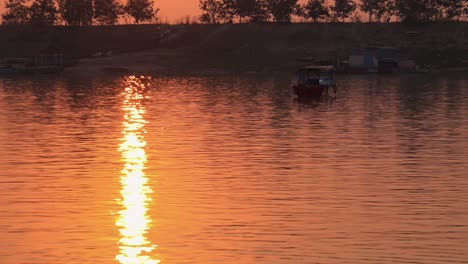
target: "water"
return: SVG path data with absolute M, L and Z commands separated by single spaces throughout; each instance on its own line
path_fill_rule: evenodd
M 338 81 L 338 99 L 317 102 L 299 103 L 290 98 L 289 75 L 254 76 L 122 78 L 100 77 L 20 77 L 0 80 L 0 264 L 121 263 L 372 263 L 468 263 L 468 168 L 468 78 L 463 74 L 370 76 L 341 76 Z

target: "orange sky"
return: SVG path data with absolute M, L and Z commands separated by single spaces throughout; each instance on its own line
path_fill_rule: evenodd
M 164 19 L 167 16 L 170 22 L 174 22 L 184 16 L 188 14 L 191 16 L 197 16 L 201 13 L 198 6 L 199 0 L 155 0 L 155 5 L 160 8 L 160 17 Z M 300 4 L 306 2 L 306 0 L 299 0 Z
M 180 18 L 189 14 L 191 16 L 197 16 L 201 13 L 198 6 L 199 0 L 155 0 L 155 6 L 161 9 L 159 15 L 162 19 L 168 18 L 169 22 L 173 23 L 180 19 Z M 5 0 L 0 0 L 0 12 L 3 13 L 4 8 Z M 120 1 L 124 2 L 127 0 L 122 0 Z M 300 0 L 299 2 L 305 2 Z
M 170 22 L 174 22 L 184 16 L 188 14 L 191 16 L 197 16 L 201 13 L 198 6 L 199 0 L 155 0 L 155 5 L 160 8 L 160 17 L 164 19 L 167 16 Z M 306 0 L 299 0 L 300 4 L 306 2 Z
M 155 0 L 155 4 L 160 10 L 160 17 L 163 18 L 168 17 L 169 21 L 172 22 L 188 14 L 192 16 L 201 14 L 200 13 L 198 5 L 199 1 L 197 0 Z
M 192 16 L 201 14 L 198 7 L 199 0 L 155 0 L 155 6 L 161 10 L 159 15 L 163 18 L 167 17 L 171 23 L 178 19 L 188 14 Z M 6 0 L 0 0 L 0 12 L 3 13 L 4 7 Z M 125 2 L 125 0 L 120 1 Z

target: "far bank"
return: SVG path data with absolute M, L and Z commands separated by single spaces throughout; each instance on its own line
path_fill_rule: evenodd
M 259 24 L 183 25 L 134 25 L 79 27 L 63 27 L 59 26 L 44 28 L 22 27 L 0 27 L 0 58 L 35 56 L 44 50 L 53 49 L 63 53 L 69 65 L 76 61 L 78 69 L 123 68 L 133 70 L 176 71 L 210 70 L 231 71 L 270 71 L 288 69 L 296 66 L 296 59 L 305 57 L 342 59 L 352 54 L 356 54 L 370 47 L 391 47 L 399 50 L 400 56 L 414 60 L 417 64 L 437 68 L 467 67 L 468 57 L 468 22 L 447 22 L 424 24 L 410 27 L 399 23 L 318 23 L 277 24 L 271 23 Z

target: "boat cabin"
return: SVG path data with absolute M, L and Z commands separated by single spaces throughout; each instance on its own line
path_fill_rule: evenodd
M 315 85 L 332 86 L 334 83 L 334 78 L 333 74 L 334 66 L 308 66 L 301 68 L 297 71 L 298 81 L 298 85 Z

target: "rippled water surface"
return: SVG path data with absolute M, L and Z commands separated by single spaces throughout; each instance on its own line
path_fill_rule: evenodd
M 360 263 L 468 263 L 468 79 L 466 74 L 375 76 L 339 76 L 338 99 L 299 103 L 290 97 L 289 75 L 256 76 L 178 77 L 20 77 L 0 79 L 0 264 L 126 263 Z

